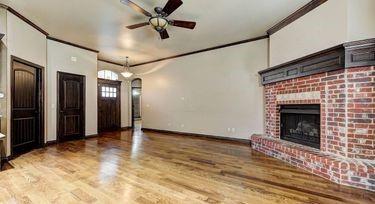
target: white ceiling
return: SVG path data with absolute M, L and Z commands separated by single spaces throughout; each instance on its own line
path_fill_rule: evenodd
M 183 0 L 184 4 L 169 17 L 178 20 L 190 20 L 198 22 L 195 30 L 191 30 L 174 27 L 168 27 L 170 38 L 162 41 L 157 33 L 148 26 L 134 30 L 128 30 L 125 26 L 147 21 L 147 17 L 134 11 L 130 8 L 120 3 L 120 0 L 0 0 L 10 6 L 45 30 L 53 37 L 95 49 L 100 51 L 99 58 L 123 63 L 125 56 L 130 56 L 131 64 L 143 62 L 224 44 L 264 35 L 269 28 L 311 0 Z M 168 0 L 132 0 L 137 4 L 152 13 L 155 6 L 164 6 Z

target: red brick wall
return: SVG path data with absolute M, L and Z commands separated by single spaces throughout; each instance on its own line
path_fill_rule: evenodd
M 347 69 L 347 82 L 348 90 L 347 88 L 348 124 L 348 157 L 355 158 L 375 160 L 375 67 L 364 67 L 360 68 Z
M 321 104 L 321 150 L 327 152 L 346 157 L 366 159 L 375 159 L 375 120 L 375 74 L 374 67 L 363 67 L 361 68 L 342 69 L 338 71 L 331 72 L 293 79 L 270 84 L 265 86 L 266 114 L 266 135 L 276 138 L 280 138 L 280 116 L 278 112 L 279 106 L 283 104 Z M 316 100 L 299 100 L 277 101 L 276 96 L 282 94 L 312 92 L 315 91 L 320 91 L 320 99 Z

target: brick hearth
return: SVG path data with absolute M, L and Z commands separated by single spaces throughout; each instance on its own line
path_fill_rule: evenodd
M 265 84 L 266 136 L 255 135 L 251 137 L 253 148 L 266 154 L 283 160 L 293 165 L 338 183 L 375 191 L 375 95 L 375 70 L 374 66 L 342 69 L 268 84 Z M 286 104 L 319 104 L 321 108 L 321 145 L 319 150 L 285 141 L 280 139 L 280 116 L 279 107 Z

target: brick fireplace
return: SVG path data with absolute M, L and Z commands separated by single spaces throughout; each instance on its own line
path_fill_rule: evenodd
M 375 191 L 375 66 L 375 40 L 370 40 L 346 44 L 333 48 L 260 72 L 264 86 L 265 100 L 265 135 L 251 135 L 252 148 L 337 183 Z M 307 107 L 318 107 L 320 120 L 308 115 L 305 123 L 298 115 L 299 123 L 297 117 L 300 105 Z M 285 126 L 285 112 L 294 115 L 295 124 Z M 314 124 L 319 124 L 319 135 L 314 128 L 310 128 Z M 307 112 L 307 114 L 317 114 L 317 110 Z M 298 135 L 305 138 L 299 143 Z M 285 139 L 285 135 L 289 135 L 290 139 Z M 318 134 L 320 141 L 315 141 Z M 289 72 L 295 74 L 289 76 Z

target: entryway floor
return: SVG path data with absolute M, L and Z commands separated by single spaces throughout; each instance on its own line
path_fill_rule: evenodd
M 0 202 L 9 203 L 75 203 L 79 202 L 88 203 L 257 203 L 371 203 L 375 203 L 375 193 L 339 185 L 305 172 L 282 162 L 254 151 L 247 145 L 193 137 L 149 132 L 133 131 L 129 131 L 106 133 L 91 139 L 68 142 L 33 151 L 17 158 L 11 162 L 15 168 L 0 173 Z

